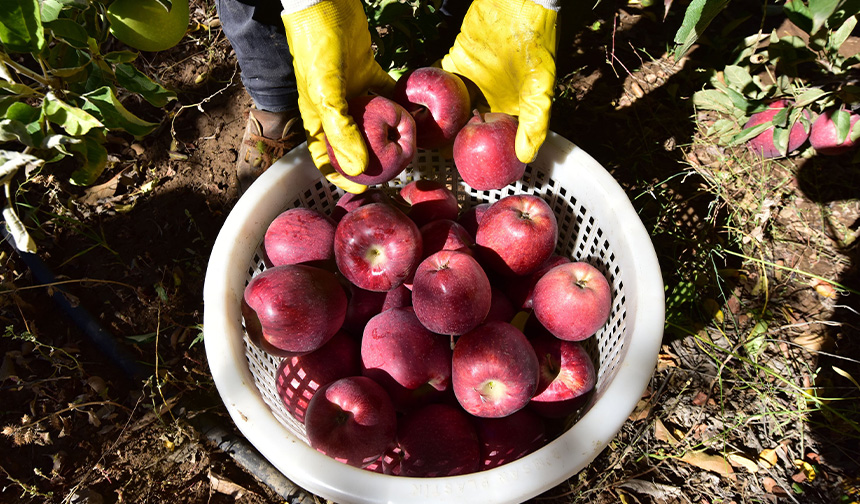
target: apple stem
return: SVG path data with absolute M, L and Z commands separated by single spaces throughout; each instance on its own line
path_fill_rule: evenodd
M 478 109 L 476 108 L 477 109 L 473 109 L 473 115 L 478 118 L 480 122 L 484 122 L 484 120 Z
M 582 279 L 575 281 L 575 285 L 580 288 L 583 289 L 587 288 L 588 284 L 588 282 Z

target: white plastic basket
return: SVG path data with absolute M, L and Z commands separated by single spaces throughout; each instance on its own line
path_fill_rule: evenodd
M 252 276 L 265 269 L 259 250 L 267 225 L 285 209 L 303 205 L 330 213 L 342 192 L 319 175 L 303 145 L 295 149 L 268 169 L 242 196 L 226 220 L 211 253 L 204 288 L 204 329 L 207 358 L 217 388 L 237 428 L 276 468 L 297 485 L 321 497 L 341 503 L 519 503 L 555 487 L 587 466 L 619 431 L 645 389 L 654 370 L 664 327 L 664 293 L 661 273 L 651 240 L 623 190 L 600 164 L 574 144 L 551 131 L 536 160 L 529 165 L 522 180 L 500 191 L 475 191 L 460 181 L 451 161 L 432 151 L 421 151 L 409 169 L 389 185 L 392 191 L 413 179 L 433 179 L 445 182 L 454 190 L 463 208 L 516 193 L 536 194 L 546 199 L 559 220 L 559 253 L 594 264 L 605 273 L 613 289 L 613 306 L 608 324 L 586 343 L 598 369 L 595 393 L 574 424 L 567 431 L 536 452 L 497 468 L 461 476 L 432 478 L 410 478 L 384 475 L 342 464 L 309 447 L 302 426 L 286 412 L 276 392 L 275 375 L 280 359 L 270 356 L 250 343 L 244 329 L 240 306 L 244 288 Z

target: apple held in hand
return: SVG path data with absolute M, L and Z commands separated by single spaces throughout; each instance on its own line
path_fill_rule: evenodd
M 489 279 L 480 264 L 469 254 L 457 251 L 443 250 L 433 254 L 422 261 L 417 268 L 412 286 L 412 297 L 415 314 L 420 322 L 432 332 L 448 335 L 461 335 L 471 330 L 483 322 L 490 310 L 492 295 Z
M 478 256 L 489 268 L 503 275 L 525 275 L 534 271 L 553 254 L 558 238 L 558 226 L 556 217 L 547 203 L 538 196 L 526 194 L 518 194 L 504 197 L 491 205 L 484 214 L 478 227 L 476 238 Z
M 421 324 L 411 307 L 389 309 L 371 318 L 365 328 L 361 343 L 362 374 L 373 379 L 384 387 L 392 398 L 395 408 L 400 411 L 408 411 L 420 403 L 433 401 L 450 388 L 452 352 L 448 338 L 432 332 Z
M 518 158 L 515 151 L 515 144 L 518 121 L 516 117 L 504 113 L 492 112 L 484 114 L 475 111 L 474 115 L 458 133 L 453 146 L 453 159 L 458 172 L 465 183 L 477 190 L 498 190 L 522 178 L 526 167 Z
M 429 404 L 406 415 L 398 426 L 397 439 L 398 449 L 391 458 L 384 461 L 384 473 L 409 477 L 439 477 L 459 475 L 475 472 L 479 469 L 480 453 L 479 441 L 474 427 L 468 415 L 459 408 L 445 404 Z
M 313 396 L 305 413 L 305 424 L 307 437 L 311 447 L 337 460 L 356 467 L 365 467 L 377 460 L 395 441 L 397 426 L 396 412 L 389 397 L 383 388 L 369 377 L 353 376 L 337 380 L 319 389 Z
M 304 416 L 310 400 L 319 388 L 339 379 L 359 375 L 361 371 L 359 343 L 352 337 L 343 331 L 339 331 L 322 347 L 310 353 L 285 359 L 279 365 L 276 374 L 276 389 L 281 400 L 288 412 L 300 422 L 304 423 Z
M 417 147 L 423 149 L 436 149 L 451 145 L 460 130 L 469 119 L 471 111 L 469 93 L 462 79 L 456 75 L 438 67 L 421 67 L 405 73 L 398 79 L 393 92 L 393 100 L 405 108 L 415 119 L 417 135 Z
M 596 374 L 593 362 L 580 342 L 562 340 L 545 331 L 530 339 L 540 362 L 540 378 L 537 390 L 529 405 L 532 410 L 547 418 L 562 418 L 574 413 L 582 406 L 587 395 L 595 386 Z
M 369 162 L 367 169 L 361 175 L 353 176 L 345 174 L 341 169 L 330 144 L 326 141 L 329 157 L 333 167 L 347 179 L 363 185 L 374 185 L 390 181 L 403 171 L 414 159 L 416 152 L 415 136 L 416 132 L 415 121 L 406 110 L 395 102 L 382 96 L 360 96 L 348 101 L 348 113 L 354 120 L 368 148 Z
M 467 412 L 475 416 L 495 418 L 509 415 L 525 407 L 537 389 L 539 368 L 538 359 L 531 344 L 521 332 L 509 323 L 499 322 L 488 322 L 459 337 L 454 348 L 452 362 L 452 385 L 457 400 Z
M 244 291 L 244 300 L 258 318 L 250 324 L 258 323 L 266 344 L 276 349 L 280 355 L 296 355 L 312 352 L 327 342 L 342 327 L 347 307 L 347 297 L 335 275 L 327 270 L 305 265 L 285 265 L 266 269 L 252 278 Z
M 441 219 L 455 220 L 459 213 L 459 204 L 453 191 L 443 184 L 433 180 L 423 179 L 410 182 L 400 188 L 399 195 L 408 206 L 406 212 L 411 219 L 420 227 L 434 220 Z
M 774 126 L 770 126 L 761 133 L 747 142 L 748 149 L 765 158 L 778 158 L 784 155 L 776 144 L 774 138 L 775 130 Z M 749 128 L 772 121 L 779 112 L 793 104 L 788 100 L 777 100 L 769 104 L 768 108 L 763 111 L 752 114 L 744 128 Z M 792 152 L 805 143 L 809 135 L 808 128 L 804 125 L 802 120 L 798 120 L 790 128 L 786 153 Z M 810 115 L 804 110 L 804 116 L 808 120 Z
M 308 208 L 298 207 L 286 210 L 277 216 L 270 224 L 265 232 L 263 245 L 267 256 L 272 265 L 277 266 L 288 264 L 310 263 L 322 265 L 334 260 L 333 244 L 336 224 L 334 220 L 318 211 Z
M 533 302 L 534 314 L 543 326 L 558 338 L 569 341 L 581 341 L 595 334 L 607 321 L 610 315 L 612 298 L 611 287 L 602 272 L 595 267 L 585 262 L 577 261 L 555 267 L 544 274 L 534 287 Z
M 334 249 L 336 264 L 341 273 L 351 282 L 360 288 L 372 291 L 388 291 L 401 285 L 414 274 L 415 269 L 421 259 L 422 251 L 421 235 L 416 224 L 404 214 L 393 206 L 382 203 L 371 203 L 360 207 L 344 216 L 338 224 L 335 232 Z
M 858 132 L 855 125 L 860 119 L 860 115 L 844 110 L 826 112 L 818 116 L 812 124 L 809 139 L 812 146 L 818 154 L 831 156 L 840 155 L 850 151 L 854 148 Z M 837 121 L 841 123 L 844 131 L 840 132 Z

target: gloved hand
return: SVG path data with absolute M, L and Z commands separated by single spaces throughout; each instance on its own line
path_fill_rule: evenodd
M 547 135 L 556 72 L 555 57 L 557 41 L 557 11 L 530 0 L 474 0 L 463 21 L 460 32 L 448 54 L 442 59 L 441 68 L 470 79 L 481 91 L 491 111 L 518 116 L 519 124 L 516 139 L 516 153 L 521 162 L 533 162 Z M 557 4 L 552 0 L 539 0 L 540 4 L 552 6 Z
M 353 120 L 347 113 L 347 100 L 371 90 L 380 94 L 389 94 L 394 85 L 394 79 L 385 72 L 374 59 L 366 16 L 360 0 L 323 0 L 311 6 L 282 16 L 293 61 L 299 95 L 298 103 L 308 141 L 308 149 L 317 168 L 333 183 L 349 192 L 359 193 L 365 190 L 365 186 L 350 181 L 334 170 L 328 157 L 325 140 L 329 141 L 344 173 L 353 176 L 360 174 L 368 167 L 368 149 Z

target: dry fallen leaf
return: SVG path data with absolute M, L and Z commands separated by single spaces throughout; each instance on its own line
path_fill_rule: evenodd
M 637 403 L 633 411 L 628 418 L 629 420 L 634 422 L 636 421 L 645 419 L 649 414 L 651 409 L 650 398 L 641 398 Z
M 679 498 L 683 495 L 681 489 L 671 485 L 636 479 L 631 479 L 618 484 L 618 486 L 637 493 L 648 495 L 656 502 L 666 502 L 673 498 Z
M 680 460 L 699 468 L 725 476 L 731 479 L 735 479 L 734 470 L 727 460 L 721 456 L 708 454 L 704 452 L 689 452 L 680 457 Z
M 801 471 L 802 478 L 797 482 L 802 482 L 806 480 L 810 481 L 814 481 L 817 475 L 815 468 L 812 464 L 803 460 L 794 460 L 795 467 L 796 465 Z
M 778 456 L 775 449 L 763 449 L 759 455 L 759 463 L 766 469 L 775 466 L 778 462 Z
M 238 500 L 240 498 L 246 493 L 247 490 L 228 479 L 214 473 L 210 470 L 208 474 L 209 479 L 212 491 L 231 496 Z
M 814 279 L 811 283 L 817 293 L 821 296 L 830 299 L 834 299 L 839 295 L 833 285 L 828 282 L 822 281 L 823 280 Z
M 758 472 L 759 468 L 756 462 L 742 455 L 736 454 L 728 454 L 727 457 L 728 462 L 734 467 L 742 467 L 748 470 L 749 472 L 754 473 Z
M 666 442 L 673 446 L 679 442 L 673 435 L 666 427 L 658 417 L 655 421 L 655 429 L 654 434 L 656 439 Z
M 807 334 L 804 334 L 792 339 L 792 343 L 806 349 L 811 352 L 817 352 L 828 347 L 832 344 L 832 340 L 827 334 L 816 334 L 811 333 Z

